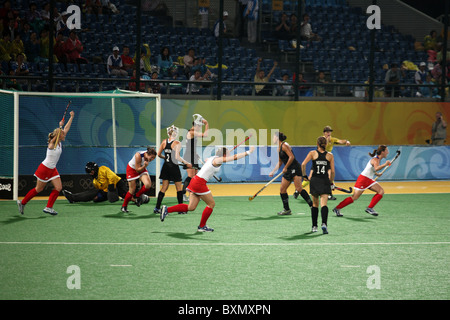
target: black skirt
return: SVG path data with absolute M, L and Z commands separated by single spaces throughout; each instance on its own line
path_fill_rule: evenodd
M 178 165 L 170 164 L 166 162 L 165 162 L 162 167 L 160 175 L 160 179 L 165 180 L 176 182 L 180 182 L 182 181 L 181 172 Z
M 331 194 L 331 186 L 330 181 L 328 177 L 324 178 L 312 176 L 311 178 L 310 185 L 310 194 L 314 196 L 319 196 L 323 194 Z

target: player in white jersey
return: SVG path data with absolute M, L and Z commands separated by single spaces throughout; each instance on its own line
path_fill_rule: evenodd
M 379 147 L 369 154 L 372 158 L 367 164 L 365 168 L 358 177 L 354 187 L 354 192 L 352 196 L 345 199 L 334 208 L 333 211 L 337 216 L 343 216 L 340 212 L 341 209 L 357 200 L 366 189 L 376 192 L 365 212 L 377 217 L 378 213 L 372 208 L 380 201 L 384 194 L 384 189 L 373 179 L 375 175 L 379 175 L 377 171 L 381 170 L 385 167 L 390 165 L 392 161 L 388 160 L 382 165 L 380 163 L 383 158 L 386 158 L 389 153 L 388 147 L 385 145 L 380 145 Z
M 39 166 L 34 175 L 37 178 L 36 187 L 30 190 L 26 195 L 22 201 L 18 200 L 17 202 L 20 214 L 24 214 L 24 206 L 33 198 L 44 189 L 48 182 L 52 182 L 54 188 L 50 194 L 47 205 L 42 212 L 57 216 L 57 212 L 52 208 L 59 195 L 59 193 L 62 189 L 62 182 L 58 171 L 56 167 L 62 152 L 62 141 L 64 141 L 67 134 L 70 129 L 74 116 L 74 112 L 70 111 L 70 118 L 64 128 L 64 120 L 60 120 L 59 127 L 48 134 L 48 146 L 45 159 Z
M 129 212 L 127 208 L 128 203 L 133 199 L 133 194 L 136 199 L 135 202 L 138 207 L 142 202 L 141 195 L 143 194 L 151 188 L 151 181 L 147 169 L 146 169 L 149 163 L 154 160 L 156 156 L 156 152 L 154 148 L 149 147 L 144 151 L 140 151 L 136 152 L 132 159 L 128 162 L 126 170 L 126 177 L 129 185 L 129 189 L 124 199 L 121 209 L 122 212 Z M 143 184 L 140 190 L 134 195 L 136 188 L 136 179 L 140 179 Z
M 230 155 L 227 148 L 221 148 L 215 153 L 217 154 L 206 161 L 201 169 L 192 179 L 187 189 L 190 193 L 189 201 L 189 205 L 185 204 L 179 204 L 171 207 L 163 206 L 162 205 L 160 218 L 162 222 L 168 214 L 172 212 L 186 212 L 195 210 L 200 200 L 203 200 L 207 205 L 202 214 L 201 220 L 197 230 L 200 232 L 211 232 L 215 230 L 208 227 L 206 223 L 212 212 L 215 205 L 215 201 L 211 192 L 206 185 L 208 180 L 220 170 L 222 163 L 237 160 L 246 156 L 253 152 L 255 148 L 252 146 L 248 151 L 234 155 Z

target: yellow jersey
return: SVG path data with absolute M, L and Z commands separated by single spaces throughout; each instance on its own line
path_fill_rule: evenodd
M 340 139 L 334 137 L 330 137 L 330 139 L 327 143 L 326 147 L 325 148 L 326 151 L 331 153 L 332 150 L 335 144 L 339 144 L 338 142 Z
M 121 178 L 115 174 L 112 170 L 105 166 L 100 166 L 98 172 L 97 178 L 94 179 L 93 182 L 94 187 L 98 189 L 103 191 L 108 192 L 108 185 L 112 184 L 116 185 L 119 180 L 120 182 Z

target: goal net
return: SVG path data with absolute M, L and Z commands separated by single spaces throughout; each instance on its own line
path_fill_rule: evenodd
M 22 176 L 32 176 L 39 165 L 45 159 L 48 134 L 58 127 L 67 105 L 71 102 L 65 118 L 65 124 L 70 117 L 69 113 L 73 110 L 75 115 L 72 125 L 63 145 L 63 152 L 57 166 L 64 184 L 64 175 L 85 174 L 85 166 L 88 161 L 95 161 L 99 166 L 106 165 L 118 174 L 125 174 L 127 164 L 136 151 L 143 150 L 150 146 L 157 150 L 161 141 L 161 98 L 159 94 L 142 93 L 116 90 L 112 92 L 86 93 L 50 93 L 10 91 L 0 90 L 0 143 L 1 149 L 0 178 L 12 180 L 12 197 L 15 201 L 19 195 L 19 188 L 29 189 L 33 186 L 23 186 Z M 160 160 L 157 156 L 148 168 L 150 175 L 155 175 L 156 195 L 159 190 L 159 176 Z M 3 189 L 7 188 L 3 182 Z

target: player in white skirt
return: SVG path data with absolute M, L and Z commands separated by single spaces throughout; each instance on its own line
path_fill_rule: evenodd
M 30 190 L 26 195 L 22 201 L 18 200 L 17 203 L 19 211 L 22 215 L 24 212 L 24 206 L 39 193 L 44 190 L 45 187 L 48 182 L 52 182 L 54 188 L 51 192 L 46 206 L 42 211 L 51 215 L 57 215 L 57 212 L 52 208 L 62 189 L 62 184 L 60 176 L 56 166 L 60 158 L 62 151 L 62 141 L 64 141 L 67 134 L 70 129 L 74 116 L 74 112 L 70 111 L 70 118 L 64 127 L 64 120 L 60 120 L 59 127 L 48 134 L 48 145 L 45 159 L 39 166 L 34 175 L 37 178 L 36 187 Z
M 220 148 L 216 153 L 216 155 L 206 160 L 203 166 L 200 170 L 191 180 L 187 188 L 190 193 L 189 201 L 189 205 L 185 204 L 180 204 L 169 207 L 162 205 L 160 217 L 162 222 L 168 214 L 172 212 L 186 212 L 195 210 L 200 200 L 203 200 L 207 206 L 203 211 L 200 223 L 197 229 L 198 232 L 211 232 L 215 230 L 208 227 L 206 223 L 214 208 L 215 202 L 212 194 L 207 185 L 207 181 L 220 170 L 222 163 L 237 160 L 246 156 L 253 152 L 255 148 L 252 146 L 248 151 L 234 155 L 230 155 L 227 148 Z
M 338 204 L 332 211 L 338 216 L 343 216 L 340 212 L 341 209 L 357 200 L 366 189 L 376 192 L 369 205 L 364 211 L 376 217 L 379 214 L 372 208 L 380 201 L 384 194 L 384 189 L 373 179 L 375 175 L 379 175 L 377 172 L 390 165 L 392 161 L 388 160 L 382 165 L 380 163 L 383 158 L 386 158 L 389 153 L 388 147 L 385 145 L 380 145 L 379 147 L 369 154 L 372 158 L 367 164 L 365 168 L 358 177 L 354 187 L 354 192 L 352 196 L 348 197 Z

